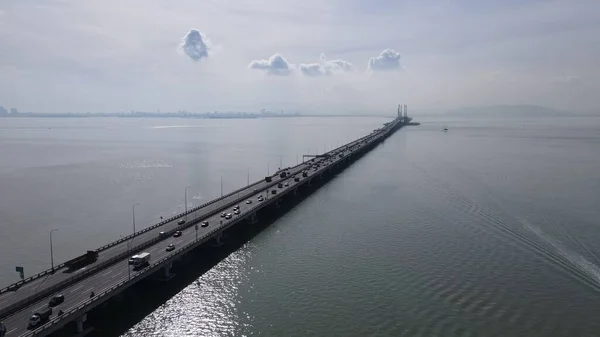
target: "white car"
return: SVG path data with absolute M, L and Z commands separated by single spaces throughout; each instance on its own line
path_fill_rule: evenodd
M 238 209 L 237 208 L 234 212 L 235 215 L 239 215 L 240 214 L 240 210 Z
M 252 200 L 248 199 L 247 201 L 246 199 L 246 204 L 251 204 L 252 202 Z
M 231 219 L 232 218 L 232 214 L 230 213 L 228 213 L 225 215 L 225 219 Z

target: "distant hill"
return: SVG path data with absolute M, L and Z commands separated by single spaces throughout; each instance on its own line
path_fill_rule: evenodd
M 497 105 L 493 106 L 465 107 L 448 111 L 446 114 L 458 116 L 468 116 L 473 117 L 477 116 L 486 117 L 548 117 L 571 116 L 573 114 L 566 112 L 557 110 L 541 106 L 531 105 Z

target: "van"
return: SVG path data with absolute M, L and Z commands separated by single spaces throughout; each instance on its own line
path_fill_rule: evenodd
M 165 232 L 163 231 L 162 230 L 159 234 L 159 238 L 163 238 L 167 236 Z

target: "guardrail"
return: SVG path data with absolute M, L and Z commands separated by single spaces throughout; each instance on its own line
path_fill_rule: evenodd
M 131 278 L 119 282 L 90 299 L 80 302 L 60 316 L 56 316 L 39 328 L 22 335 L 20 337 L 29 336 L 36 336 L 45 332 L 43 331 L 48 329 L 54 324 L 66 319 L 73 318 L 78 315 L 81 310 L 92 303 L 100 300 L 119 288 L 129 283 L 135 283 L 138 279 L 142 279 L 148 276 L 147 273 L 154 269 L 161 267 L 167 261 L 174 258 L 179 254 L 184 252 L 189 249 L 193 249 L 195 245 L 199 245 L 204 243 L 206 239 L 209 239 L 218 232 L 222 231 L 245 218 L 246 217 L 238 217 L 226 222 L 221 226 L 215 228 L 181 248 L 153 263 L 135 274 Z M 253 213 L 255 209 L 264 207 L 273 202 L 274 198 L 263 204 L 258 204 L 253 206 L 245 212 L 247 215 Z M 391 128 L 382 130 L 383 133 L 369 139 L 378 138 L 378 140 L 383 136 L 387 136 L 398 123 L 389 126 Z M 165 238 L 157 238 L 136 247 L 141 249 L 146 247 L 140 247 L 160 241 Z M 191 222 L 186 224 L 185 229 L 201 221 L 196 219 Z M 324 167 L 314 173 L 319 173 L 327 168 Z M 168 232 L 178 231 L 177 227 Z M 269 187 L 277 184 L 273 183 Z M 126 255 L 131 252 L 125 252 Z M 336 159 L 336 162 L 340 161 Z
M 55 284 L 38 292 L 33 295 L 15 302 L 8 306 L 0 310 L 0 319 L 19 310 L 23 307 L 47 296 L 60 289 L 76 282 L 90 275 L 100 271 L 106 267 L 116 262 L 125 258 L 131 254 L 139 251 L 160 241 L 167 239 L 168 235 L 164 237 L 156 237 L 134 247 L 111 258 L 97 264 L 91 268 L 84 271 Z M 221 208 L 216 209 L 204 215 L 204 218 L 212 216 L 218 213 L 223 209 L 238 203 L 246 197 L 237 198 L 226 204 Z M 201 221 L 202 217 L 191 221 L 180 227 L 174 228 L 167 233 L 172 233 L 177 230 L 187 228 Z M 269 188 L 279 183 L 278 181 L 267 184 L 265 188 Z M 292 170 L 297 168 L 297 164 Z M 234 193 L 229 194 L 233 195 Z
M 10 285 L 1 289 L 0 290 L 0 294 L 2 294 L 6 292 L 16 290 L 22 286 L 24 284 L 32 281 L 39 278 L 55 272 L 65 266 L 65 262 L 53 268 L 55 269 L 48 269 L 41 272 L 37 274 L 24 279 Z
M 76 313 L 90 304 L 103 298 L 113 291 L 128 283 L 135 283 L 138 279 L 142 279 L 148 276 L 148 272 L 154 269 L 162 267 L 164 263 L 181 253 L 192 248 L 196 245 L 200 245 L 217 233 L 221 231 L 222 226 L 219 226 L 206 233 L 170 254 L 151 264 L 145 268 L 132 275 L 131 279 L 127 279 L 119 282 L 98 294 L 92 298 L 88 299 L 77 304 L 66 311 L 60 316 L 56 316 L 40 327 L 32 331 L 30 331 L 20 336 L 20 337 L 29 336 L 35 336 L 40 334 L 57 322 L 78 316 Z M 243 219 L 243 217 L 239 217 L 225 222 L 223 227 L 227 226 L 231 223 L 237 222 Z M 250 213 L 259 207 L 264 207 L 261 203 L 250 208 L 246 213 Z
M 264 181 L 262 179 L 247 186 L 240 188 L 229 193 L 198 206 L 191 209 L 186 212 L 181 213 L 169 218 L 149 227 L 147 227 L 139 231 L 105 245 L 95 250 L 96 252 L 100 252 L 142 234 L 171 222 L 179 218 L 183 217 L 210 205 L 223 200 L 233 195 L 260 184 Z M 6 292 L 16 290 L 24 284 L 57 271 L 65 266 L 65 263 L 61 263 L 54 268 L 54 270 L 50 269 L 45 270 L 37 274 L 12 284 L 0 289 L 0 295 Z M 294 169 L 303 164 L 299 164 L 295 166 L 289 168 Z

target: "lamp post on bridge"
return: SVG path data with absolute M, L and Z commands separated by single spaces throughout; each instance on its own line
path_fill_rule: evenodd
M 268 172 L 267 176 L 271 175 L 270 174 L 270 161 L 268 161 L 268 166 L 267 164 L 268 168 Z
M 129 259 L 128 262 L 127 266 L 128 270 L 128 279 L 130 282 L 131 278 L 131 265 L 129 263 Z M 127 244 L 128 256 L 130 256 L 130 253 L 131 241 L 128 241 Z
M 52 234 L 54 231 L 58 231 L 58 229 L 52 229 L 49 234 L 50 236 L 50 244 L 51 262 L 51 269 L 53 273 L 54 271 L 53 254 L 53 245 Z
M 137 203 L 134 203 L 132 207 L 132 219 L 133 229 L 133 233 L 134 235 L 136 231 L 135 214 L 135 206 L 139 206 L 141 204 Z
M 221 197 L 223 197 L 223 177 L 221 174 L 220 185 L 221 193 Z
M 247 186 L 249 186 L 250 173 L 250 169 L 248 166 L 247 173 Z
M 184 197 L 185 207 L 185 218 L 187 222 L 187 213 L 188 209 L 187 208 L 188 204 L 187 199 L 187 191 L 189 187 L 192 187 L 188 185 L 188 186 L 185 187 L 185 193 Z

